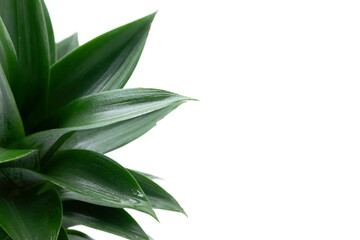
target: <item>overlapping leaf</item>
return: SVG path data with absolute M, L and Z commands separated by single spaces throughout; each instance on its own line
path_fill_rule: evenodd
M 39 132 L 29 135 L 18 140 L 12 143 L 7 146 L 9 148 L 30 149 L 38 149 L 40 158 L 43 158 L 56 144 L 64 135 L 65 135 L 72 131 L 68 129 L 53 129 L 55 130 L 51 130 Z
M 70 128 L 73 130 L 78 130 L 96 128 L 101 127 L 129 119 L 164 108 L 175 103 L 183 102 L 190 99 L 190 98 L 166 91 L 155 89 L 122 89 L 103 92 L 80 98 L 68 104 L 51 117 L 39 127 L 48 129 L 55 128 Z
M 54 33 L 50 16 L 44 0 L 41 0 L 44 17 L 45 18 L 46 28 L 48 39 L 49 46 L 50 64 L 52 64 L 55 62 L 56 58 L 56 46 Z
M 83 233 L 75 230 L 70 229 L 68 230 L 67 231 L 67 235 L 68 233 L 69 240 L 94 240 L 94 239 Z
M 139 59 L 146 41 L 155 13 L 104 34 L 80 47 L 76 33 L 56 45 L 50 16 L 44 0 L 0 0 L 0 113 L 0 187 L 0 240 L 92 240 L 89 236 L 73 230 L 63 229 L 77 223 L 132 239 L 150 239 L 136 222 L 123 208 L 130 208 L 144 212 L 156 217 L 152 207 L 185 213 L 174 198 L 152 180 L 153 176 L 126 169 L 114 161 L 100 154 L 116 149 L 134 140 L 151 129 L 162 118 L 182 103 L 190 99 L 171 92 L 154 89 L 122 89 L 132 73 Z M 59 192 L 65 208 L 63 213 Z
M 39 165 L 39 160 L 37 150 L 31 149 L 9 149 L 1 148 L 0 146 L 0 168 L 9 167 L 20 167 L 32 169 L 36 169 Z
M 156 217 L 146 196 L 136 181 L 129 172 L 116 162 L 105 156 L 94 152 L 83 150 L 69 150 L 57 152 L 42 171 L 41 175 L 59 186 L 67 189 L 95 202 L 100 205 L 124 208 L 132 208 L 149 214 L 156 218 Z
M 144 175 L 136 171 L 130 170 L 129 171 L 139 184 L 148 198 L 153 208 L 161 209 L 166 210 L 184 213 L 185 214 L 184 210 L 182 208 L 176 200 L 167 192 L 157 184 L 150 179 Z
M 176 103 L 164 108 L 132 119 L 109 125 L 104 127 L 87 130 L 77 131 L 65 141 L 61 148 L 62 150 L 71 149 L 85 149 L 95 151 L 101 153 L 105 153 L 121 147 L 131 142 L 144 134 L 154 127 L 158 121 L 164 117 L 180 105 L 182 103 Z
M 43 239 L 52 240 L 56 240 L 61 226 L 62 208 L 60 200 L 55 190 L 50 188 L 39 187 L 23 192 L 18 196 L 0 195 L 0 226 L 10 235 L 13 240 L 38 240 Z
M 19 75 L 14 79 L 9 79 L 9 82 L 25 124 L 28 132 L 36 123 L 45 107 L 48 86 L 50 58 L 49 47 L 49 42 L 46 23 L 41 0 L 0 0 L 0 16 L 3 20 L 13 42 L 17 54 L 19 65 Z
M 22 121 L 19 113 L 12 93 L 7 81 L 5 74 L 2 69 L 0 64 L 0 114 L 1 112 L 0 121 L 0 146 L 5 146 L 9 143 L 15 140 L 24 136 L 25 135 Z
M 79 46 L 78 38 L 78 34 L 76 33 L 56 44 L 57 56 L 57 60 L 61 59 L 63 57 L 70 52 Z
M 152 89 L 122 89 L 97 94 L 76 100 L 65 107 L 51 120 L 47 124 L 54 127 L 66 127 L 64 128 L 38 132 L 23 138 L 8 146 L 12 148 L 25 148 L 38 149 L 41 159 L 49 150 L 61 137 L 70 132 L 75 130 L 101 127 L 97 129 L 99 130 L 79 132 L 68 141 L 79 141 L 76 145 L 83 146 L 93 140 L 89 149 L 101 152 L 107 152 L 123 145 L 135 139 L 153 127 L 157 121 L 163 117 L 183 102 L 189 99 L 189 98 L 165 91 Z M 66 147 L 63 149 L 69 148 L 69 143 L 65 142 Z M 69 114 L 66 119 L 63 114 Z M 114 124 L 108 127 L 102 127 L 102 126 Z M 46 126 L 45 122 L 42 127 Z M 134 120 L 126 121 L 134 118 Z
M 1 227 L 0 229 L 0 240 L 7 240 L 9 236 L 8 235 Z
M 83 225 L 100 230 L 104 231 L 124 237 L 130 239 L 137 239 L 148 240 L 147 235 L 137 223 L 125 210 L 112 208 L 104 207 L 82 202 L 76 201 L 67 201 L 63 202 L 64 210 L 64 219 L 68 220 L 72 222 L 76 225 Z
M 58 238 L 56 239 L 59 240 L 69 240 L 69 238 L 67 234 L 67 233 L 64 228 L 61 227 Z
M 79 97 L 102 91 L 122 88 L 130 77 L 138 61 L 147 37 L 150 26 L 155 14 L 153 14 L 111 31 L 98 37 L 76 49 L 52 66 L 51 71 L 49 102 L 50 110 L 56 110 L 63 106 L 67 103 Z
M 10 81 L 17 78 L 18 70 L 18 62 L 15 49 L 10 36 L 0 16 L 0 64 L 3 68 L 5 74 L 7 78 Z

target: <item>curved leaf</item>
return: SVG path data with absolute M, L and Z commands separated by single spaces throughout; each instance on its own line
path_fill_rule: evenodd
M 9 236 L 8 235 L 1 227 L 0 229 L 0 240 L 7 240 Z
M 19 168 L 11 166 L 10 167 L 1 169 L 2 174 L 4 174 L 12 183 L 16 184 L 17 187 L 22 188 L 29 188 L 47 182 L 46 179 L 41 176 L 36 172 L 32 170 L 24 168 Z
M 5 26 L 3 21 L 0 16 L 0 64 L 3 68 L 5 74 L 9 82 L 17 78 L 18 70 L 18 63 L 15 49 L 10 36 Z
M 186 216 L 186 213 L 175 199 L 174 197 L 173 197 L 157 184 L 147 177 L 138 172 L 132 170 L 128 170 L 136 180 L 139 184 L 148 198 L 153 208 L 161 209 L 166 210 L 184 213 Z
M 111 31 L 100 36 L 76 49 L 52 66 L 51 71 L 49 102 L 49 106 L 53 109 L 58 109 L 76 98 L 98 92 L 121 88 L 123 87 L 131 75 L 138 61 L 142 51 L 153 19 L 156 14 L 152 14 L 143 18 Z
M 59 60 L 76 48 L 79 46 L 78 38 L 78 34 L 76 33 L 56 44 L 57 56 L 57 60 Z
M 189 99 L 175 94 L 160 90 L 148 89 L 124 89 L 122 90 L 115 90 L 108 93 L 106 102 L 100 102 L 104 99 L 101 95 L 98 99 L 98 106 L 91 106 L 91 102 L 85 99 L 92 96 L 86 97 L 80 106 L 75 105 L 68 107 L 66 111 L 71 112 L 76 115 L 85 114 L 80 116 L 90 116 L 92 121 L 99 117 L 98 120 L 104 117 L 103 122 L 89 122 L 89 119 L 85 119 L 89 124 L 81 127 L 81 123 L 74 127 L 41 131 L 22 138 L 7 146 L 9 148 L 34 149 L 38 149 L 41 160 L 51 148 L 66 134 L 70 132 L 85 128 L 110 124 L 115 121 L 120 121 L 125 120 L 124 124 L 120 123 L 116 123 L 107 127 L 102 127 L 97 130 L 77 132 L 69 139 L 72 139 L 64 142 L 65 146 L 61 149 L 78 148 L 84 148 L 88 145 L 89 149 L 102 152 L 106 152 L 122 146 L 135 139 L 153 127 L 155 123 L 183 102 Z M 109 106 L 109 100 L 115 102 L 119 100 L 125 101 L 121 107 L 120 101 L 118 102 L 119 108 L 112 112 L 110 110 L 114 105 Z M 146 98 L 151 101 L 141 105 L 142 97 L 149 93 L 154 93 L 154 97 L 148 96 Z M 70 117 L 68 118 L 76 124 L 79 117 Z M 123 92 L 128 94 L 132 91 L 134 95 L 126 99 L 126 94 L 122 95 Z M 155 109 L 154 114 L 145 113 L 151 108 Z M 90 108 L 88 109 L 77 109 L 87 104 Z M 130 113 L 121 114 L 128 108 L 132 109 Z M 105 113 L 96 112 L 101 108 L 105 109 Z M 126 118 L 133 118 L 135 119 L 126 122 Z M 156 98 L 163 99 L 156 102 Z M 133 106 L 130 101 L 131 97 L 133 102 Z M 135 95 L 137 92 L 142 94 Z M 107 93 L 99 93 L 103 95 Z M 156 110 L 158 107 L 160 111 Z M 114 118 L 107 118 L 110 116 Z
M 19 76 L 15 79 L 11 79 L 9 83 L 13 92 L 27 131 L 36 123 L 44 108 L 47 94 L 49 74 L 49 45 L 46 25 L 41 0 L 0 0 L 0 16 L 3 20 L 12 40 L 17 54 L 19 65 Z
M 45 20 L 47 33 L 49 46 L 50 62 L 50 64 L 53 64 L 55 62 L 56 58 L 56 46 L 53 28 L 51 20 L 50 15 L 47 8 L 44 0 L 41 0 L 42 6 L 43 11 Z
M 22 138 L 12 143 L 7 146 L 9 148 L 30 149 L 38 149 L 40 158 L 43 158 L 56 144 L 62 137 L 72 131 L 69 129 L 54 129 L 52 130 L 38 132 Z
M 154 127 L 155 127 L 157 122 L 168 114 L 182 103 L 176 103 L 164 108 L 135 118 L 109 125 L 104 127 L 87 130 L 77 131 L 70 137 L 65 142 L 60 149 L 62 150 L 71 149 L 86 149 L 101 153 L 106 153 L 123 146 L 140 137 Z
M 5 74 L 2 69 L 0 64 L 0 113 L 1 111 L 0 120 L 0 146 L 5 146 L 15 140 L 24 136 L 25 135 L 24 130 L 23 124 L 19 113 L 12 93 L 8 84 Z
M 39 165 L 39 160 L 37 150 L 31 149 L 9 149 L 1 148 L 0 146 L 0 167 L 20 167 L 32 169 L 36 169 Z
M 103 155 L 94 152 L 83 150 L 67 150 L 58 152 L 48 163 L 43 170 L 41 175 L 57 185 L 96 201 L 105 206 L 115 206 L 121 208 L 132 208 L 147 213 L 156 218 L 156 216 L 152 209 L 148 200 L 138 184 L 129 172 L 115 161 Z
M 41 125 L 42 129 L 45 128 L 49 129 L 54 128 L 70 128 L 73 130 L 77 130 L 95 128 L 106 126 L 117 122 L 127 120 L 154 111 L 164 108 L 175 103 L 183 102 L 190 99 L 190 98 L 166 91 L 155 89 L 136 89 L 122 89 L 109 91 L 95 94 L 77 99 L 68 104 L 59 111 L 56 114 Z
M 68 229 L 67 232 L 69 239 L 70 240 L 94 240 L 94 239 L 83 233 L 82 232 L 70 229 Z
M 64 228 L 61 227 L 58 238 L 56 239 L 59 240 L 69 240 L 67 233 Z
M 84 225 L 93 228 L 111 233 L 123 237 L 130 239 L 142 239 L 147 240 L 149 239 L 146 234 L 137 223 L 125 210 L 105 207 L 95 205 L 76 201 L 67 201 L 63 203 L 64 211 L 64 218 L 69 220 L 77 224 Z
M 6 196 L 0 196 L 0 226 L 10 235 L 13 240 L 39 240 L 41 239 L 56 240 L 61 226 L 62 208 L 60 200 L 55 190 L 51 188 L 38 187 L 24 192 L 19 195 L 14 197 Z

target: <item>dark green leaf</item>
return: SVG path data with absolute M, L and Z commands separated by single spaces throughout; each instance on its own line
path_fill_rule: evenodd
M 42 4 L 43 11 L 46 24 L 47 33 L 48 37 L 49 47 L 50 60 L 50 64 L 52 64 L 55 62 L 56 58 L 56 46 L 53 28 L 50 16 L 44 0 L 41 0 Z
M 9 236 L 8 235 L 1 227 L 0 229 L 0 240 L 7 240 Z
M 79 46 L 78 38 L 78 34 L 76 33 L 56 44 L 57 54 L 57 60 L 61 59 L 62 58 L 73 50 Z
M 3 68 L 5 74 L 9 82 L 17 78 L 18 70 L 18 63 L 15 49 L 10 36 L 1 18 L 0 19 L 0 64 Z
M 1 148 L 0 146 L 0 167 L 20 167 L 32 169 L 36 169 L 39 165 L 39 160 L 37 150 L 29 149 L 9 149 Z
M 11 144 L 6 147 L 10 148 L 31 149 L 38 149 L 40 157 L 41 158 L 43 158 L 56 144 L 62 137 L 63 136 L 71 131 L 70 129 L 53 129 L 55 130 L 50 130 L 46 131 L 38 132 L 22 138 Z
M 140 136 L 154 126 L 156 122 L 182 103 L 186 98 L 172 93 L 168 97 L 159 95 L 158 97 L 162 98 L 161 102 L 156 102 L 154 98 L 152 99 L 151 106 L 159 109 L 163 103 L 164 109 L 157 110 L 152 114 L 148 113 L 129 121 L 125 121 L 124 124 L 119 123 L 100 128 L 99 131 L 84 131 L 79 133 L 75 133 L 76 138 L 71 137 L 71 140 L 65 142 L 66 147 L 62 149 L 75 148 L 85 148 L 89 145 L 89 149 L 102 152 L 107 152 L 116 148 L 124 145 Z M 43 158 L 48 151 L 57 143 L 62 136 L 74 130 L 84 128 L 84 126 L 60 129 L 56 129 L 45 131 L 35 133 L 20 139 L 12 144 L 8 145 L 8 148 L 34 149 L 38 149 L 39 151 L 40 158 Z M 117 120 L 119 120 L 133 117 L 142 113 L 150 105 L 142 105 L 138 102 L 137 109 L 136 107 L 137 112 L 131 112 L 131 115 L 119 115 Z M 94 111 L 92 112 L 84 109 L 77 111 L 75 105 L 72 111 L 75 115 L 85 111 L 85 113 L 89 115 L 93 114 L 93 117 L 97 117 L 100 114 L 93 109 L 88 109 Z M 115 90 L 113 91 L 128 92 L 147 92 L 148 90 L 143 89 Z M 113 122 L 116 119 L 105 119 L 105 121 L 100 123 L 100 125 Z M 130 107 L 130 102 L 123 106 L 119 109 L 115 109 L 118 113 L 126 107 Z M 161 90 L 150 90 L 152 92 L 169 93 Z M 105 105 L 109 102 L 105 102 L 103 106 L 106 109 L 110 109 Z M 118 99 L 122 98 L 120 93 L 117 93 Z M 147 94 L 140 94 L 139 97 L 140 98 Z M 109 95 L 109 100 L 113 100 Z M 99 95 L 105 94 L 104 92 Z
M 87 198 L 92 199 L 100 205 L 124 208 L 132 208 L 147 213 L 156 218 L 155 214 L 152 209 L 148 200 L 138 184 L 129 172 L 115 161 L 103 155 L 94 152 L 83 150 L 68 150 L 58 152 L 48 163 L 42 171 L 42 175 L 50 181 L 61 187 L 84 196 Z
M 161 209 L 166 210 L 184 213 L 186 215 L 185 211 L 182 208 L 177 201 L 173 197 L 157 184 L 147 177 L 143 175 L 138 172 L 132 170 L 128 170 L 133 176 L 139 184 L 148 198 L 153 208 Z
M 68 229 L 67 232 L 69 239 L 70 240 L 94 240 L 94 239 L 83 233 L 75 230 L 72 230 Z
M 13 92 L 27 131 L 36 123 L 41 114 L 44 109 L 46 101 L 49 75 L 49 42 L 47 34 L 47 30 L 41 0 L 0 0 L 0 16 L 3 20 L 12 40 L 17 54 L 19 65 L 19 76 L 15 79 L 11 79 L 10 85 Z
M 67 233 L 64 228 L 61 227 L 58 238 L 56 239 L 59 240 L 69 240 Z
M 63 202 L 64 210 L 64 218 L 69 219 L 74 222 L 78 224 L 83 225 L 100 230 L 104 231 L 124 237 L 128 239 L 142 239 L 147 240 L 149 239 L 146 234 L 137 223 L 125 210 L 112 208 L 104 207 L 82 202 L 76 201 L 67 201 Z
M 38 240 L 42 239 L 51 240 L 56 240 L 61 226 L 62 208 L 60 200 L 55 190 L 51 188 L 38 187 L 22 193 L 16 196 L 0 196 L 0 226 L 15 240 Z
M 0 146 L 5 146 L 15 140 L 24 136 L 25 135 L 22 121 L 15 102 L 13 95 L 11 91 L 4 73 L 0 64 L 0 114 L 1 112 L 0 121 Z
M 131 75 L 138 61 L 142 51 L 153 19 L 156 14 L 152 14 L 143 18 L 111 31 L 100 36 L 73 51 L 52 66 L 51 70 L 50 91 L 50 99 L 49 106 L 53 109 L 58 109 L 76 98 L 98 92 L 121 88 L 123 87 Z
M 27 188 L 35 186 L 46 182 L 46 179 L 41 176 L 36 172 L 34 172 L 28 169 L 23 168 L 9 167 L 7 168 L 3 168 L 2 167 L 1 172 L 18 187 L 23 188 Z
M 78 131 L 73 134 L 64 144 L 61 148 L 62 150 L 69 149 L 86 149 L 101 153 L 106 153 L 123 146 L 131 142 L 144 134 L 155 126 L 155 124 L 182 103 L 176 103 L 178 104 L 173 104 L 167 107 L 132 119 L 113 124 L 103 127 L 94 129 Z
M 52 118 L 41 124 L 41 128 L 45 128 L 49 129 L 54 128 L 70 128 L 73 130 L 78 130 L 102 127 L 108 125 L 118 122 L 123 121 L 161 109 L 176 103 L 182 102 L 191 99 L 177 94 L 162 90 L 154 89 L 144 89 L 136 88 L 134 89 L 122 89 L 109 91 L 95 94 L 77 99 L 68 104 L 55 114 Z

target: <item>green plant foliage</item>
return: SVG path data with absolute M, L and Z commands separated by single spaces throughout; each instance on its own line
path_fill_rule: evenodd
M 48 10 L 43 0 L 0 0 L 0 240 L 92 240 L 88 235 L 68 228 L 78 225 L 83 225 L 130 239 L 151 239 L 125 209 L 132 209 L 146 213 L 157 219 L 154 209 L 160 209 L 185 213 L 177 201 L 154 181 L 158 177 L 137 171 L 127 169 L 103 154 L 128 144 L 143 135 L 155 126 L 157 122 L 185 102 L 192 99 L 165 90 L 136 88 L 130 89 L 123 89 L 135 68 L 142 52 L 155 14 L 147 16 L 106 33 L 79 47 L 77 32 L 59 43 L 55 43 L 54 32 Z

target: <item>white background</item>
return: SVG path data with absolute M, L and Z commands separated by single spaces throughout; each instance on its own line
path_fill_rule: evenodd
M 228 239 L 255 240 L 274 239 L 279 240 L 360 239 L 360 233 L 360 113 L 360 1 L 334 0 L 271 1 L 267 0 L 236 1 L 186 0 L 179 1 L 163 0 L 103 0 L 99 1 L 81 0 L 48 1 L 58 42 L 78 30 L 81 44 L 104 32 L 158 10 L 143 56 L 127 87 L 151 87 L 169 90 L 202 100 L 185 104 L 159 123 L 157 127 L 141 138 L 109 155 L 124 166 L 158 175 L 166 180 L 159 183 L 177 198 L 188 213 L 188 218 L 180 214 L 157 211 L 161 224 L 144 214 L 131 212 L 146 231 L 157 240 L 208 240 Z M 114 240 L 121 238 L 95 231 L 87 231 L 98 239 Z

